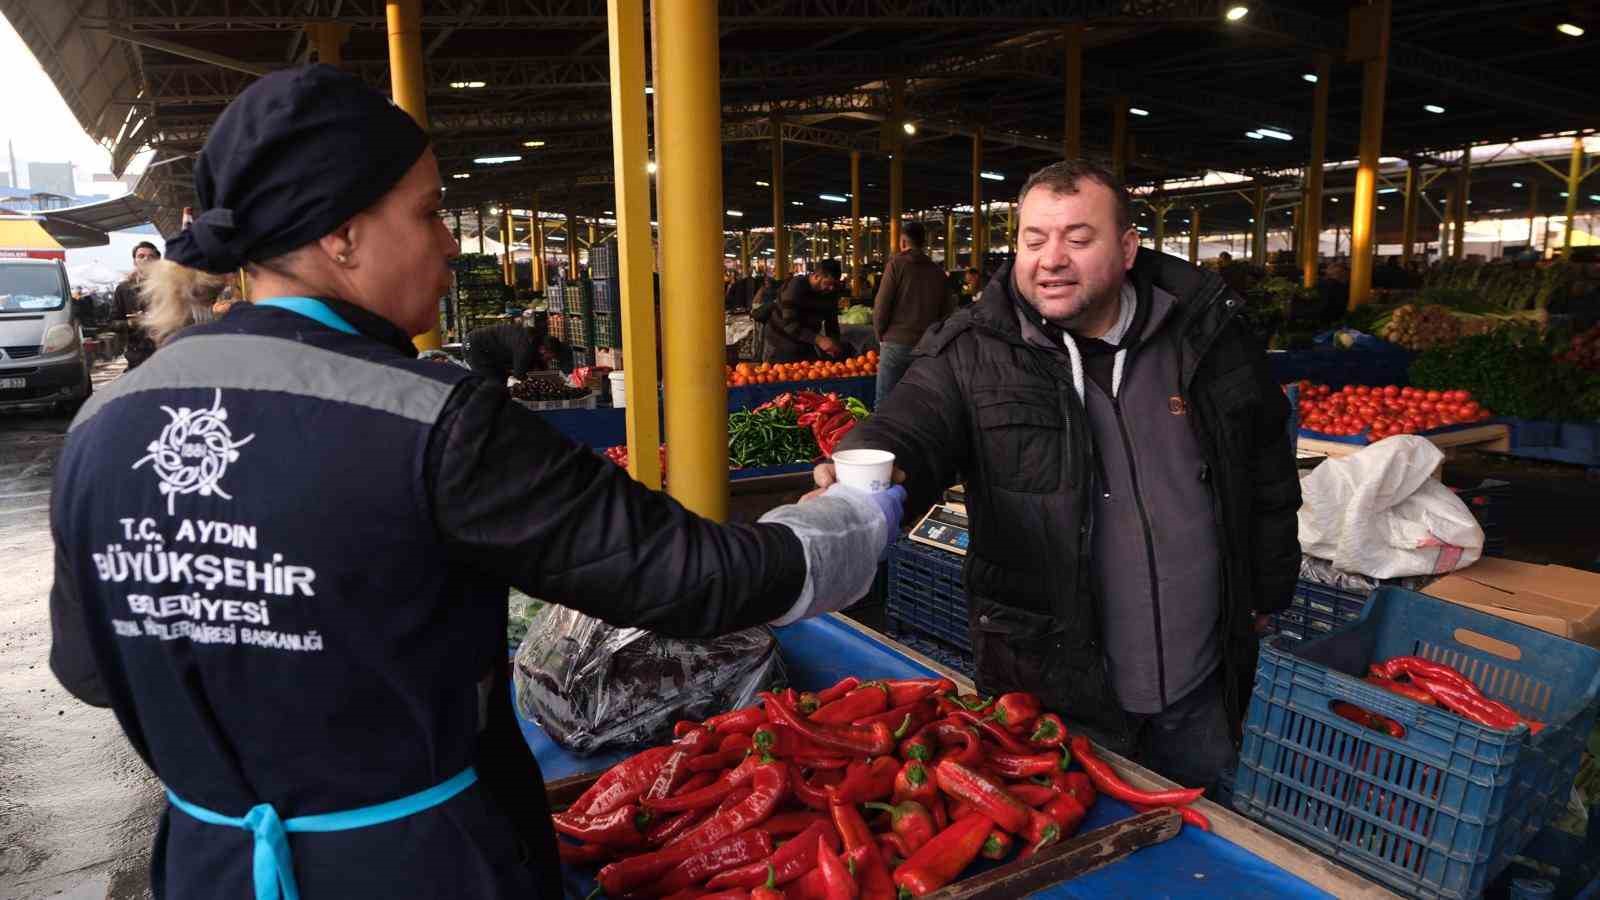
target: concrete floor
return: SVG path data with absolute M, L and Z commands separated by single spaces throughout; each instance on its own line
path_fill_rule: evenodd
M 60 687 L 48 670 L 50 627 L 47 600 L 52 578 L 52 549 L 48 517 L 52 473 L 71 417 L 47 413 L 0 413 L 0 897 L 24 899 L 127 900 L 148 896 L 148 851 L 162 803 L 159 786 L 126 742 L 111 712 L 82 704 Z M 96 383 L 114 378 L 122 372 L 121 362 L 96 368 Z

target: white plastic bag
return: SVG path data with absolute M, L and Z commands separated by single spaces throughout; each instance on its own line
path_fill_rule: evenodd
M 1461 499 L 1431 475 L 1444 458 L 1442 452 L 1429 440 L 1414 435 L 1398 435 L 1382 440 L 1350 456 L 1326 460 L 1302 481 L 1303 504 L 1298 513 L 1298 534 L 1303 553 L 1330 560 L 1336 567 L 1376 578 L 1388 578 L 1451 572 L 1475 562 L 1482 554 L 1484 533 Z

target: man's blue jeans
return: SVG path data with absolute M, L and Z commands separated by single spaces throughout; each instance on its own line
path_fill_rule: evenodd
M 879 408 L 890 392 L 905 374 L 912 362 L 913 345 L 880 342 L 874 409 Z

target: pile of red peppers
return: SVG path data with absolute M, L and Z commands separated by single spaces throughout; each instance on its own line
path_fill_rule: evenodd
M 1491 728 L 1508 730 L 1523 723 L 1535 735 L 1544 728 L 1544 723 L 1522 716 L 1506 704 L 1486 697 L 1475 683 L 1453 667 L 1418 656 L 1402 656 L 1369 665 L 1367 682 L 1422 704 L 1444 708 L 1468 720 Z M 1396 738 L 1403 738 L 1407 731 L 1400 723 L 1350 703 L 1333 704 L 1334 713 L 1365 727 L 1382 732 Z
M 945 679 L 875 680 L 848 677 L 824 691 L 763 693 L 760 703 L 699 722 L 678 722 L 672 744 L 646 750 L 608 770 L 571 807 L 554 815 L 563 863 L 600 866 L 595 880 L 607 897 L 702 900 L 894 900 L 932 893 L 956 880 L 977 859 L 1025 858 L 1075 833 L 1102 792 L 1141 809 L 1176 807 L 1187 824 L 1209 829 L 1203 814 L 1188 807 L 1202 794 L 1198 788 L 1150 792 L 1133 789 L 1030 693 L 1009 693 L 993 699 L 961 694 Z
M 822 457 L 831 457 L 839 442 L 868 412 L 864 404 L 854 398 L 841 398 L 835 393 L 824 394 L 812 391 L 800 391 L 781 394 L 756 409 L 761 410 L 771 407 L 794 408 L 799 426 L 811 429 Z

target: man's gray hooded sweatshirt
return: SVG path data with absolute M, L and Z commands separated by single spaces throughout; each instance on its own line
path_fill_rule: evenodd
M 1113 687 L 1124 710 L 1138 714 L 1158 713 L 1202 684 L 1221 662 L 1217 631 L 1221 598 L 1221 562 L 1207 466 L 1180 393 L 1181 373 L 1176 329 L 1168 327 L 1177 298 L 1155 286 L 1142 298 L 1130 283 L 1124 282 L 1120 319 L 1101 339 L 1076 338 L 1043 318 L 1008 284 L 1027 341 L 1070 356 L 1074 385 L 1088 410 L 1097 463 L 1091 568 L 1101 596 L 1103 637 Z

